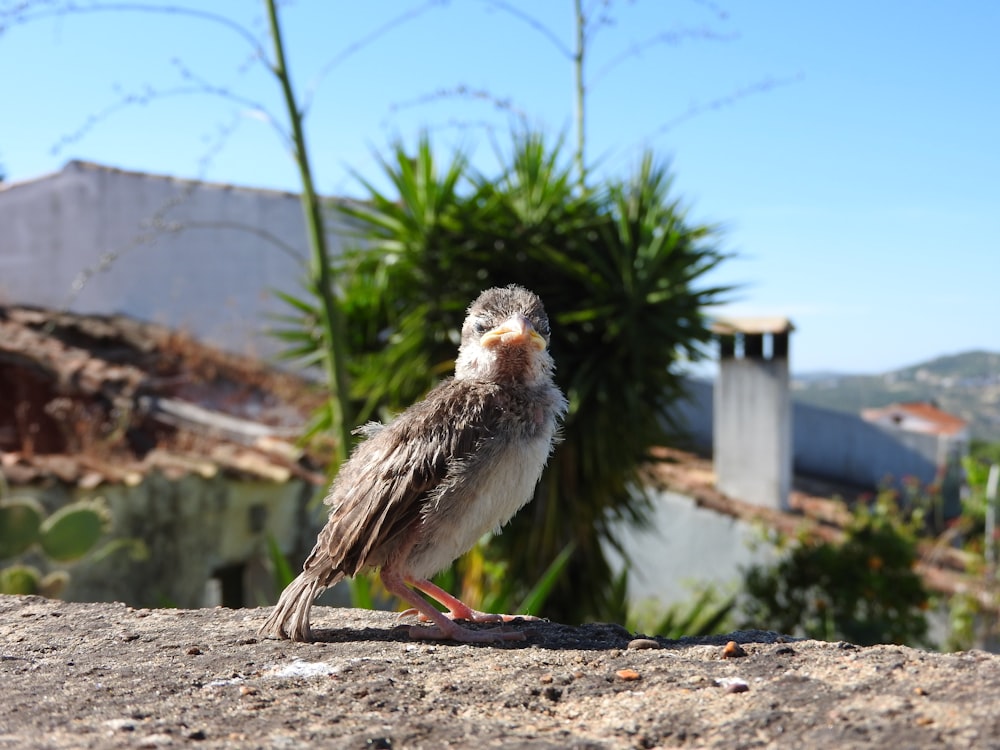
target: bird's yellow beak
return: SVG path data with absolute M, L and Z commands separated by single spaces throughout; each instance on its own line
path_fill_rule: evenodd
M 538 333 L 527 319 L 520 315 L 514 315 L 502 324 L 490 330 L 481 337 L 480 343 L 484 348 L 489 349 L 502 343 L 511 344 L 528 343 L 528 345 L 540 351 L 546 348 L 545 339 Z

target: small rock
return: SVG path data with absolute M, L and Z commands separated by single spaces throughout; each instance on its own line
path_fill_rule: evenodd
M 104 722 L 104 724 L 113 730 L 125 732 L 131 732 L 135 730 L 135 722 L 129 719 L 111 719 Z
M 138 748 L 155 748 L 170 745 L 174 743 L 174 739 L 169 734 L 163 733 L 155 733 L 144 737 L 138 744 Z
M 635 638 L 628 643 L 627 648 L 630 649 L 658 649 L 662 648 L 661 644 L 656 640 L 648 638 Z
M 749 686 L 747 682 L 740 678 L 723 678 L 715 681 L 716 685 L 723 688 L 726 693 L 741 693 L 749 691 Z
M 729 641 L 722 650 L 722 658 L 738 658 L 747 656 L 747 652 L 739 644 L 734 641 Z
M 188 655 L 200 655 L 204 652 L 198 647 L 196 646 L 192 646 L 187 648 L 185 652 Z
M 635 670 L 626 668 L 618 670 L 615 673 L 618 678 L 625 681 L 632 681 L 640 679 L 639 673 Z
M 538 680 L 543 684 L 550 684 L 554 681 L 554 677 L 550 672 L 541 676 Z

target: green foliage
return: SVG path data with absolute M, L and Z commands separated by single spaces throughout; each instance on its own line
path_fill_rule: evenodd
M 104 532 L 108 519 L 102 508 L 94 503 L 82 501 L 61 508 L 43 522 L 40 531 L 39 543 L 43 552 L 52 559 L 61 562 L 68 562 L 78 560 L 95 546 Z
M 272 535 L 268 535 L 267 540 L 267 544 L 275 592 L 278 596 L 294 579 L 296 575 L 287 559 L 281 551 L 275 539 Z
M 1000 578 L 997 573 L 997 562 L 1000 537 L 995 525 L 991 528 L 987 522 L 989 504 L 996 502 L 987 497 L 987 486 L 991 465 L 1000 463 L 1000 443 L 973 440 L 970 449 L 970 454 L 962 461 L 967 491 L 963 494 L 961 515 L 952 521 L 946 536 L 950 544 L 960 547 L 966 555 L 966 573 L 978 580 L 977 584 L 951 596 L 948 601 L 949 631 L 946 646 L 951 650 L 964 650 L 996 643 L 1000 633 Z M 991 599 L 993 606 L 987 606 Z
M 7 560 L 20 557 L 36 551 L 54 562 L 65 563 L 76 561 L 93 550 L 106 529 L 109 518 L 101 502 L 84 500 L 65 506 L 45 519 L 43 507 L 32 498 L 8 498 L 0 501 L 0 559 Z M 68 573 L 59 569 L 44 575 L 37 567 L 18 562 L 0 569 L 0 593 L 13 594 L 38 594 L 49 597 L 57 597 L 63 591 L 69 579 Z
M 509 573 L 509 562 L 502 560 L 490 559 L 487 555 L 487 545 L 477 545 L 454 566 L 435 577 L 436 584 L 447 590 L 461 589 L 460 599 L 478 602 L 480 607 L 487 612 L 494 612 L 540 616 L 546 613 L 546 602 L 566 570 L 574 552 L 574 546 L 570 544 L 559 552 L 537 580 L 526 590 Z
M 69 575 L 64 571 L 54 571 L 44 575 L 34 566 L 17 564 L 0 569 L 0 593 L 12 595 L 39 595 L 51 598 L 57 598 L 63 591 L 69 580 Z
M 664 609 L 654 601 L 637 606 L 629 613 L 628 626 L 631 631 L 675 639 L 687 636 L 707 636 L 731 631 L 732 615 L 736 599 L 734 595 L 725 595 L 712 585 L 701 588 L 690 601 L 679 603 Z
M 740 605 L 746 617 L 742 627 L 758 627 L 827 640 L 845 640 L 862 645 L 885 643 L 920 645 L 926 644 L 928 593 L 913 568 L 918 560 L 917 537 L 923 526 L 922 513 L 916 512 L 908 517 L 901 512 L 894 492 L 882 491 L 871 507 L 863 505 L 857 508 L 842 540 L 835 543 L 804 535 L 795 540 L 780 539 L 778 543 L 789 548 L 777 564 L 754 566 L 745 571 L 745 593 Z
M 969 460 L 982 467 L 987 467 L 992 464 L 1000 464 L 1000 441 L 993 442 L 982 440 L 973 439 L 970 443 L 969 452 Z
M 500 175 L 493 179 L 474 173 L 460 152 L 440 161 L 424 136 L 413 154 L 398 143 L 382 163 L 391 190 L 383 192 L 365 181 L 366 199 L 343 209 L 358 230 L 359 249 L 347 255 L 336 271 L 348 333 L 353 394 L 360 420 L 387 417 L 418 399 L 441 378 L 451 373 L 465 307 L 486 287 L 519 282 L 543 298 L 553 323 L 552 353 L 557 364 L 557 380 L 571 402 L 561 442 L 531 504 L 516 517 L 504 534 L 487 542 L 486 557 L 508 563 L 507 573 L 521 599 L 561 551 L 571 545 L 576 551 L 553 591 L 545 614 L 565 620 L 607 619 L 614 609 L 611 574 L 602 546 L 615 543 L 611 526 L 616 519 L 644 520 L 647 502 L 638 492 L 638 469 L 651 446 L 668 443 L 673 436 L 667 409 L 682 393 L 677 363 L 701 358 L 710 334 L 702 309 L 719 302 L 726 289 L 697 285 L 701 278 L 725 257 L 714 246 L 715 228 L 689 222 L 678 201 L 670 197 L 671 179 L 664 165 L 647 155 L 629 179 L 612 179 L 593 191 L 580 192 L 558 142 L 550 145 L 539 133 L 516 134 Z M 290 300 L 290 317 L 301 322 L 285 329 L 298 357 L 309 357 L 318 313 L 314 300 Z
M 44 518 L 44 509 L 33 498 L 0 500 L 0 559 L 8 559 L 24 553 L 39 539 L 41 525 Z
M 979 536 L 973 543 L 977 547 L 976 551 L 982 553 L 981 535 L 984 529 L 988 502 L 985 490 L 988 478 L 990 467 L 989 463 L 979 460 L 971 455 L 962 460 L 962 464 L 968 489 L 962 500 L 962 515 L 958 523 L 964 536 L 968 539 Z

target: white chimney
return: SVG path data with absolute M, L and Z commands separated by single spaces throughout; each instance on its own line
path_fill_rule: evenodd
M 718 319 L 712 327 L 720 342 L 719 372 L 714 391 L 713 452 L 717 489 L 734 498 L 781 510 L 788 510 L 792 471 L 792 420 L 788 357 L 789 335 L 794 328 L 786 317 Z

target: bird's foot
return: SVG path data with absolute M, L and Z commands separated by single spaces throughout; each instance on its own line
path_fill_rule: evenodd
M 477 623 L 505 623 L 520 619 L 527 621 L 537 621 L 541 618 L 528 615 L 495 614 L 478 611 L 472 608 L 456 597 L 450 594 L 428 580 L 422 579 L 406 578 L 407 582 L 437 601 L 446 608 L 445 616 L 452 620 L 462 620 Z M 424 611 L 415 608 L 406 611 L 403 615 L 414 614 L 419 614 L 422 621 L 429 621 L 433 618 L 428 617 Z
M 413 626 L 408 629 L 411 639 L 450 640 L 469 643 L 494 643 L 504 641 L 525 641 L 525 635 L 521 632 L 505 630 L 501 628 L 486 630 L 472 630 L 457 624 L 458 619 L 481 623 L 503 623 L 517 620 L 517 616 L 484 613 L 473 609 L 426 579 L 404 578 L 397 572 L 383 567 L 381 578 L 387 590 L 414 606 L 399 616 L 417 615 L 422 621 L 434 623 L 430 626 Z M 447 608 L 446 612 L 439 611 L 417 592 L 407 587 L 407 583 L 436 600 Z
M 430 627 L 422 626 L 411 626 L 408 631 L 411 639 L 418 640 L 451 640 L 466 643 L 492 643 L 512 641 L 523 641 L 527 638 L 524 633 L 516 631 L 506 631 L 498 629 L 482 630 L 471 630 L 460 626 L 449 620 L 450 628 L 435 625 Z
M 531 622 L 541 621 L 541 618 L 529 615 L 489 613 L 483 612 L 466 607 L 463 609 L 451 610 L 447 615 L 453 620 L 462 620 L 477 623 L 508 623 L 519 620 Z
M 543 618 L 527 615 L 498 614 L 482 612 L 468 607 L 456 608 L 441 614 L 453 621 L 464 621 L 476 623 L 508 623 L 520 620 L 531 622 L 541 621 Z M 432 619 L 414 607 L 398 613 L 400 618 L 415 616 L 422 622 L 430 622 Z

